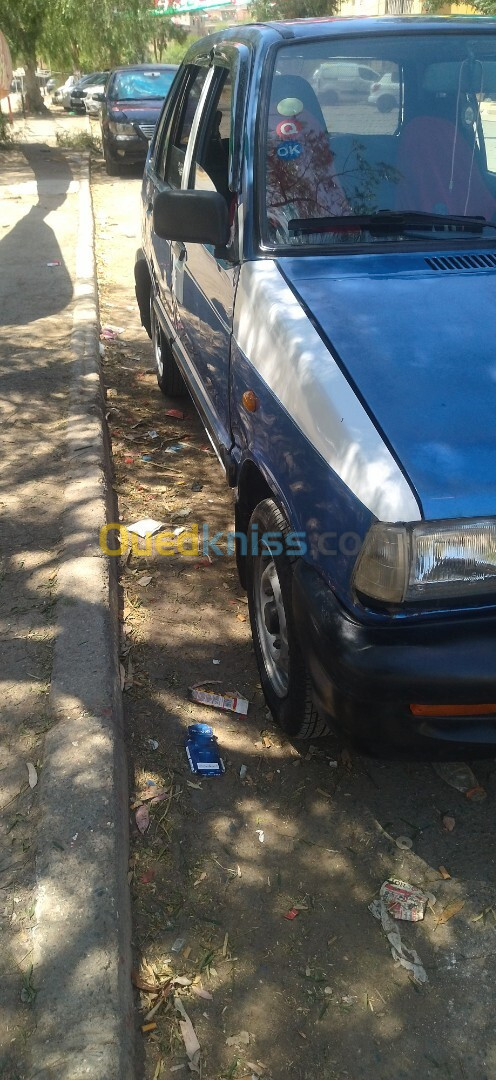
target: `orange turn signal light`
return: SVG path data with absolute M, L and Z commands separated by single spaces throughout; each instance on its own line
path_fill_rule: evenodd
M 496 714 L 496 704 L 482 704 L 460 705 L 455 704 L 447 705 L 410 704 L 410 710 L 413 715 L 429 717 L 454 716 L 476 716 L 490 714 Z
M 254 412 L 258 407 L 258 399 L 256 395 L 253 390 L 248 390 L 243 393 L 242 398 L 242 403 L 246 410 L 250 412 Z

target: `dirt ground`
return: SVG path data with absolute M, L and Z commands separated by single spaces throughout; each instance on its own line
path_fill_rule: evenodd
M 133 904 L 138 1058 L 136 1075 L 144 1080 L 189 1073 L 177 1005 L 187 1011 L 201 1046 L 199 1070 L 204 1080 L 363 1078 L 496 1078 L 496 1038 L 493 1019 L 496 937 L 494 818 L 496 779 L 493 761 L 474 766 L 488 797 L 477 805 L 446 785 L 429 764 L 381 762 L 355 756 L 332 735 L 312 745 L 292 745 L 273 725 L 264 705 L 252 650 L 246 603 L 232 558 L 142 554 L 122 558 L 122 657 L 130 773 L 132 838 L 129 873 Z M 139 178 L 136 173 L 110 181 L 97 160 L 92 167 L 102 325 L 117 328 L 116 341 L 106 341 L 103 361 L 120 517 L 124 525 L 148 516 L 177 526 L 208 522 L 213 529 L 233 528 L 233 501 L 190 400 L 165 400 L 156 385 L 150 343 L 140 326 L 133 294 L 133 260 L 139 234 Z M 367 908 L 390 875 L 421 886 L 433 895 L 423 923 L 398 923 L 404 944 L 417 950 L 429 980 L 421 987 L 393 958 L 384 933 Z M 226 764 L 225 776 L 200 780 L 190 772 L 184 748 L 187 725 L 194 721 L 211 722 Z M 193 704 L 187 696 L 190 685 L 212 679 L 250 699 L 247 718 Z M 140 833 L 136 821 L 146 805 L 150 824 Z M 167 416 L 167 408 L 184 409 L 184 420 Z M 403 850 L 395 841 L 402 836 L 411 840 L 411 850 Z M 148 797 L 155 792 L 166 797 L 152 804 Z

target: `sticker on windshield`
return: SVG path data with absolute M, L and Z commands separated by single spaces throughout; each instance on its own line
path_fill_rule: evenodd
M 276 154 L 280 159 L 289 160 L 297 158 L 301 155 L 303 149 L 300 143 L 296 142 L 288 142 L 283 144 L 276 149 Z
M 277 105 L 277 112 L 283 116 L 295 116 L 303 111 L 304 105 L 300 99 L 293 97 L 288 97 L 281 100 Z
M 292 137 L 298 135 L 302 130 L 303 124 L 295 119 L 293 120 L 287 120 L 279 122 L 276 127 L 276 132 L 279 137 L 284 138 Z

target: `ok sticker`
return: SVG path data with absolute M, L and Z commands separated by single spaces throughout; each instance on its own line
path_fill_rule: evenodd
M 276 132 L 279 137 L 284 138 L 294 137 L 300 133 L 302 129 L 302 124 L 298 120 L 295 119 L 291 120 L 287 120 L 279 122 L 276 127 Z
M 276 153 L 279 158 L 285 160 L 290 160 L 298 158 L 301 154 L 303 149 L 300 143 L 296 142 L 287 142 L 277 148 Z

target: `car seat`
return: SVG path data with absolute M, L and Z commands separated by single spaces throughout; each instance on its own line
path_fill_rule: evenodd
M 432 96 L 427 114 L 417 116 L 407 123 L 400 138 L 397 163 L 400 179 L 396 188 L 396 209 L 460 215 L 483 216 L 488 220 L 496 219 L 496 200 L 484 177 L 481 151 L 477 143 L 476 123 L 465 122 L 464 116 L 475 119 L 477 112 L 477 101 L 473 107 L 464 94 L 460 101 L 447 95 Z
M 268 219 L 278 238 L 288 242 L 288 222 L 293 218 L 308 218 L 343 215 L 350 212 L 346 198 L 337 178 L 333 163 L 334 157 L 329 142 L 329 135 L 322 111 L 314 90 L 302 76 L 276 75 L 273 80 L 268 120 L 266 205 Z
M 229 204 L 230 198 L 228 183 L 229 165 L 229 138 L 221 138 L 220 127 L 223 116 L 221 109 L 215 111 L 211 121 L 205 145 L 203 166 L 215 187 L 224 197 Z

